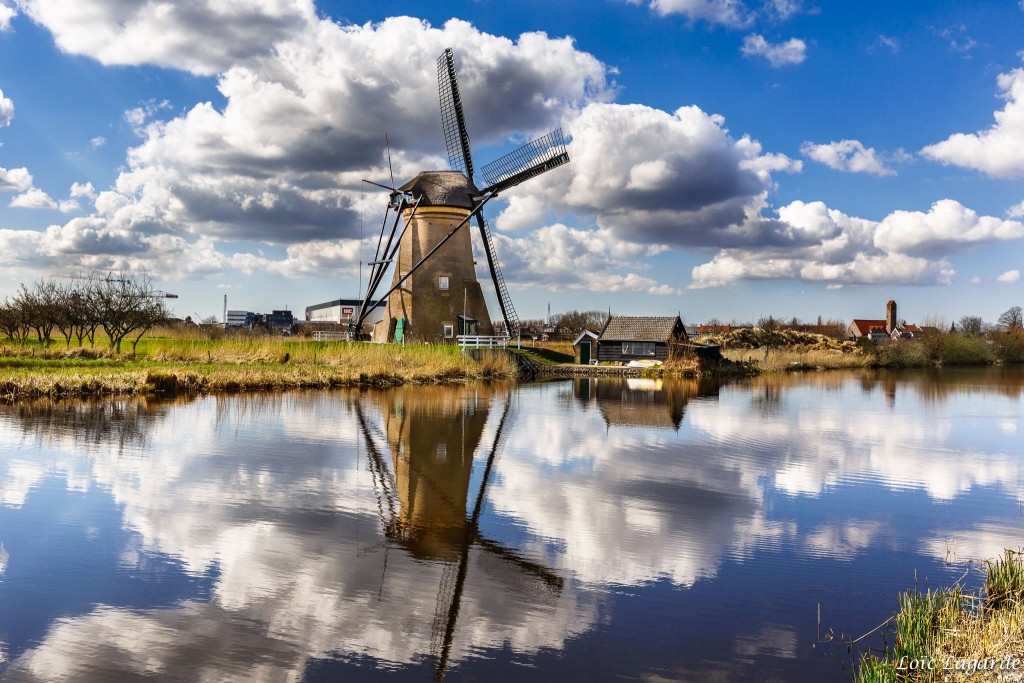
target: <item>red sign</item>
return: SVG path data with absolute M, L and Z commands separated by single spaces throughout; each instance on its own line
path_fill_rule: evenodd
M 341 318 L 350 318 L 354 316 L 355 311 L 355 307 L 342 307 L 341 312 Z

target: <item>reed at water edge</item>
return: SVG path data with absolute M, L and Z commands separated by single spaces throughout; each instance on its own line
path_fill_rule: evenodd
M 928 683 L 942 681 L 1024 681 L 1024 560 L 1020 551 L 1007 549 L 1002 557 L 985 563 L 986 579 L 981 595 L 972 595 L 957 585 L 945 590 L 905 592 L 899 596 L 899 610 L 889 623 L 894 636 L 892 649 L 879 656 L 869 653 L 862 657 L 854 671 L 853 683 Z

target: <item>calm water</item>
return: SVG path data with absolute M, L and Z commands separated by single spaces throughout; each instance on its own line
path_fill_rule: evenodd
M 1023 372 L 1019 368 L 870 375 L 832 373 L 760 379 L 723 386 L 694 382 L 574 380 L 530 385 L 199 398 L 164 402 L 128 401 L 37 403 L 0 407 L 0 679 L 15 681 L 227 681 L 446 680 L 844 681 L 852 656 L 838 640 L 868 632 L 893 611 L 899 590 L 949 583 L 963 576 L 966 562 L 1024 544 L 1022 425 Z M 977 586 L 979 573 L 970 569 L 965 582 Z

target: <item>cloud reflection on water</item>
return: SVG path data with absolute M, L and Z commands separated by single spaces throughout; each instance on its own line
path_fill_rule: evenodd
M 380 392 L 206 398 L 140 407 L 130 401 L 117 411 L 99 406 L 101 426 L 89 431 L 81 403 L 0 412 L 0 505 L 18 509 L 46 478 L 61 477 L 69 491 L 107 490 L 133 540 L 120 554 L 122 564 L 141 569 L 154 554 L 174 558 L 190 575 L 213 577 L 212 600 L 186 599 L 169 608 L 131 609 L 102 605 L 87 613 L 60 616 L 41 643 L 17 654 L 8 672 L 19 680 L 101 680 L 118 675 L 151 673 L 172 680 L 299 680 L 312 659 L 368 656 L 380 666 L 413 666 L 436 649 L 438 594 L 457 559 L 456 547 L 497 430 L 505 390 L 476 387 L 417 387 Z M 487 496 L 480 537 L 471 544 L 451 660 L 463 662 L 486 650 L 507 647 L 523 655 L 553 649 L 606 622 L 609 585 L 639 586 L 664 579 L 683 588 L 716 576 L 724 562 L 742 561 L 759 552 L 791 545 L 810 555 L 848 560 L 874 546 L 893 542 L 890 522 L 869 518 L 799 520 L 773 512 L 773 497 L 815 500 L 846 486 L 875 485 L 894 491 L 921 490 L 934 502 L 949 503 L 977 488 L 991 488 L 1018 497 L 1023 474 L 1014 444 L 1022 384 L 989 384 L 971 375 L 959 383 L 836 375 L 762 378 L 720 390 L 697 382 L 634 388 L 635 396 L 607 387 L 553 384 L 520 387 Z M 1006 524 L 965 521 L 963 528 L 944 526 L 920 550 L 940 558 L 942 538 L 961 538 L 960 555 L 989 552 L 1020 529 Z M 796 635 L 782 623 L 738 631 L 734 651 L 738 656 L 792 657 Z M 358 411 L 364 411 L 394 487 L 397 517 L 391 517 L 359 426 Z M 557 590 L 544 589 L 520 568 L 532 564 L 563 578 Z

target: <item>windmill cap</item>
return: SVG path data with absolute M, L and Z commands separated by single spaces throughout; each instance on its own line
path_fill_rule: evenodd
M 466 175 L 458 171 L 424 171 L 400 187 L 401 191 L 410 192 L 416 197 L 421 199 L 421 206 L 435 206 L 458 207 L 472 210 L 475 206 L 472 197 L 479 195 L 479 191 Z

